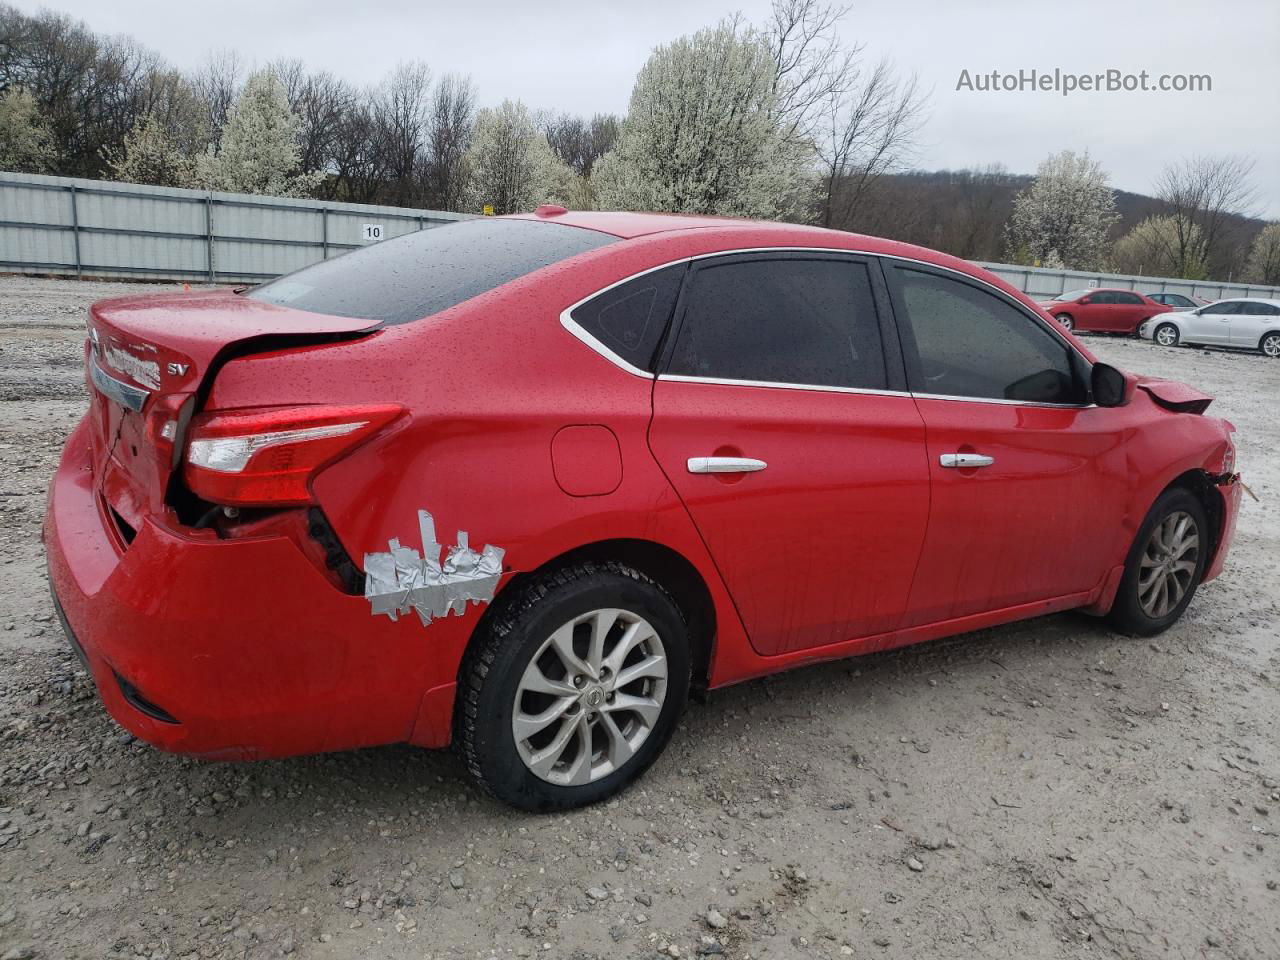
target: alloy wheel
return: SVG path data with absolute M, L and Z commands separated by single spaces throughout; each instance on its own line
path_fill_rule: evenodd
M 1073 330 L 1073 320 L 1071 316 L 1066 314 L 1059 314 L 1055 318 L 1061 326 L 1067 330 Z
M 613 608 L 592 610 L 562 625 L 542 644 L 524 672 L 517 687 L 511 726 L 519 755 L 528 769 L 542 780 L 561 786 L 577 786 L 597 781 L 623 767 L 655 729 L 666 698 L 668 663 L 662 640 L 649 622 L 631 611 Z
M 1163 618 L 1176 608 L 1190 588 L 1198 566 L 1200 546 L 1200 530 L 1194 517 L 1188 512 L 1179 510 L 1172 513 L 1154 527 L 1141 559 L 1137 586 L 1139 603 L 1146 615 L 1157 620 Z
M 1274 358 L 1280 357 L 1280 334 L 1272 333 L 1263 338 L 1261 346 L 1262 351 L 1266 356 Z
M 1165 346 L 1172 346 L 1176 344 L 1178 339 L 1178 335 L 1176 329 L 1167 324 L 1162 326 L 1156 331 L 1155 338 L 1158 343 Z

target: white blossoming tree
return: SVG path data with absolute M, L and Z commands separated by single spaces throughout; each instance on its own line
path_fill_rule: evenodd
M 1039 165 L 1035 180 L 1015 197 L 1006 238 L 1008 255 L 1015 263 L 1059 264 L 1071 269 L 1097 269 L 1103 266 L 1107 251 L 1108 233 L 1119 218 L 1115 210 L 1115 198 L 1106 174 L 1087 152 L 1080 154 L 1067 150 L 1050 156 Z
M 192 186 L 195 175 L 195 159 L 172 139 L 162 123 L 153 114 L 148 113 L 141 117 L 126 136 L 119 151 L 103 151 L 115 180 L 124 182 L 177 187 Z
M 1280 285 L 1280 222 L 1272 222 L 1262 229 L 1252 243 L 1245 269 L 1246 282 L 1270 285 Z
M 54 158 L 52 138 L 47 125 L 39 113 L 36 101 L 30 92 L 14 87 L 0 97 L 0 170 L 40 173 L 48 170 Z
M 554 155 L 544 134 L 538 130 L 530 111 L 522 102 L 506 100 L 500 106 L 479 111 L 470 148 L 465 157 L 467 209 L 477 213 L 491 205 L 496 215 L 525 211 L 547 202 L 571 206 L 581 197 L 574 172 Z
M 290 108 L 285 90 L 277 77 L 269 71 L 261 71 L 249 77 L 242 92 L 231 108 L 216 151 L 210 150 L 197 161 L 197 179 L 205 188 L 235 192 L 279 196 L 306 196 L 323 178 L 323 171 L 308 172 L 299 170 L 301 153 L 299 142 L 300 120 Z
M 640 209 L 778 219 L 806 219 L 811 215 L 817 178 L 810 146 L 790 135 L 792 128 L 781 118 L 775 60 L 764 36 L 731 20 L 658 48 L 639 72 L 615 149 L 596 163 L 591 181 L 602 209 Z

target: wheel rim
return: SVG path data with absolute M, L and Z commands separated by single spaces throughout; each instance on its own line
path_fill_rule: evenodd
M 1263 353 L 1270 357 L 1280 357 L 1280 336 L 1274 335 L 1268 335 L 1264 340 L 1262 346 Z
M 1143 611 L 1153 619 L 1163 618 L 1180 603 L 1192 584 L 1199 558 L 1200 532 L 1195 518 L 1185 511 L 1175 511 L 1157 524 L 1148 541 L 1141 560 L 1138 582 L 1138 599 Z
M 1073 319 L 1069 316 L 1064 314 L 1056 317 L 1059 324 L 1067 330 L 1071 330 L 1073 327 Z
M 515 695 L 512 728 L 518 753 L 528 769 L 541 779 L 560 786 L 578 786 L 594 782 L 622 768 L 649 737 L 657 723 L 666 697 L 668 664 L 661 638 L 646 620 L 630 611 L 609 608 L 591 611 L 564 624 L 543 643 L 523 673 Z
M 1166 326 L 1159 329 L 1156 333 L 1156 339 L 1161 345 L 1170 346 L 1176 342 L 1177 336 L 1176 331 Z

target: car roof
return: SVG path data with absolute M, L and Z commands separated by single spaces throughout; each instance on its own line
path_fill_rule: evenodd
M 559 208 L 551 208 L 557 212 L 507 215 L 501 219 L 533 220 L 603 232 L 621 238 L 661 243 L 696 235 L 706 249 L 727 252 L 758 248 L 812 248 L 910 259 L 974 275 L 985 272 L 975 264 L 942 252 L 895 240 L 795 223 L 688 214 L 622 212 L 618 211 L 563 211 Z
M 690 214 L 608 211 L 567 211 L 557 207 L 542 207 L 533 213 L 511 215 L 510 219 L 539 220 L 603 232 L 625 239 L 661 233 L 719 226 L 742 225 L 766 226 L 766 222 L 738 218 Z

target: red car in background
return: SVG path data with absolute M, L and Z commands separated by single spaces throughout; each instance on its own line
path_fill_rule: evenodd
M 1134 334 L 1142 323 L 1156 314 L 1173 311 L 1174 307 L 1157 302 L 1149 297 L 1131 290 L 1107 288 L 1085 288 L 1064 293 L 1050 300 L 1038 302 L 1040 306 L 1048 312 L 1067 330 Z
M 1210 398 L 1184 385 L 1128 375 L 1102 363 L 1019 292 L 973 264 L 918 247 L 819 228 L 707 218 L 540 209 L 536 215 L 470 220 L 380 243 L 251 289 L 123 297 L 92 306 L 84 355 L 92 407 L 69 438 L 49 492 L 44 538 L 56 607 L 111 716 L 140 739 L 202 758 L 252 759 L 401 742 L 457 748 L 480 785 L 523 809 L 561 809 L 609 797 L 652 763 L 674 730 L 691 688 L 716 688 L 797 665 L 861 654 L 1077 607 L 1137 635 L 1165 630 L 1224 564 L 1239 504 L 1231 424 L 1204 414 Z

